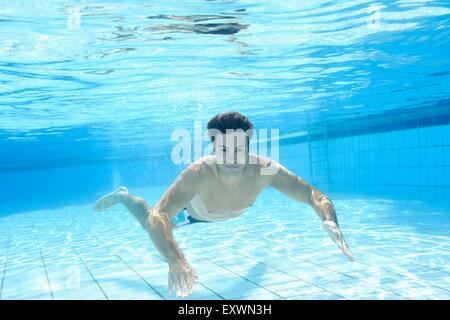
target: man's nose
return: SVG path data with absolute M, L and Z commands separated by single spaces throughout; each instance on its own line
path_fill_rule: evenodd
M 236 164 L 237 160 L 237 152 L 228 152 L 227 155 L 227 163 L 230 164 Z

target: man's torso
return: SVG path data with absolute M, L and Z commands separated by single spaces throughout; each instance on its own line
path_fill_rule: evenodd
M 261 174 L 261 166 L 267 165 L 267 160 L 263 160 L 262 163 L 254 164 L 247 164 L 242 174 L 242 178 L 238 184 L 226 185 L 221 179 L 217 171 L 217 166 L 213 158 L 204 157 L 209 161 L 203 161 L 205 169 L 200 186 L 196 194 L 186 207 L 190 215 L 196 219 L 204 221 L 223 221 L 241 215 L 246 209 L 252 205 L 256 198 L 271 181 L 270 176 Z

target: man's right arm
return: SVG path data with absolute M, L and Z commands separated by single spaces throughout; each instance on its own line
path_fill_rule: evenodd
M 187 262 L 173 236 L 172 230 L 172 226 L 170 218 L 178 214 L 194 196 L 201 181 L 203 168 L 201 163 L 195 163 L 186 168 L 172 185 L 165 193 L 152 210 L 147 220 L 147 226 L 148 232 L 155 246 L 169 265 L 169 292 L 175 290 L 177 295 L 182 296 L 188 296 L 192 291 L 194 282 L 198 279 L 195 272 Z
M 150 214 L 147 220 L 147 227 L 151 237 L 155 245 L 165 260 L 170 264 L 184 258 L 180 250 L 173 237 L 170 218 L 178 214 L 192 199 L 196 193 L 197 187 L 199 184 L 201 176 L 201 164 L 194 163 L 185 169 L 157 203 Z

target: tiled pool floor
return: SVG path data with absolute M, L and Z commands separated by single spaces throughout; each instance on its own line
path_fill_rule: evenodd
M 435 209 L 419 203 L 398 202 L 385 199 L 354 199 L 336 198 L 335 202 L 341 226 L 355 257 L 355 262 L 348 262 L 322 230 L 320 221 L 306 205 L 293 202 L 274 192 L 265 192 L 249 211 L 239 218 L 221 223 L 186 226 L 174 231 L 176 238 L 199 277 L 193 294 L 186 299 L 450 299 L 450 216 L 448 211 Z M 126 211 L 119 206 L 102 213 L 94 213 L 91 205 L 86 205 L 0 216 L 0 299 L 178 299 L 167 291 L 167 266 L 153 248 L 147 235 Z M 162 191 L 153 189 L 138 190 L 152 199 Z

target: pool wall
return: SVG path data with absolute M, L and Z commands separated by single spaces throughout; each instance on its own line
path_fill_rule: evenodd
M 396 116 L 394 122 L 379 121 L 382 117 L 363 121 L 356 119 L 314 126 L 298 135 L 280 139 L 279 161 L 289 169 L 323 191 L 336 193 L 372 195 L 433 202 L 444 202 L 450 198 L 450 113 L 427 117 L 422 116 L 406 119 Z M 81 147 L 73 143 L 69 149 L 51 153 L 35 153 L 28 151 L 29 155 L 21 158 L 28 161 L 28 166 L 21 164 L 20 154 L 34 146 L 30 143 L 19 149 L 2 148 L 3 152 L 13 155 L 17 158 L 18 167 L 1 168 L 0 173 L 0 215 L 42 208 L 92 202 L 100 195 L 120 185 L 125 185 L 131 188 L 170 184 L 186 165 L 173 165 L 170 156 L 170 149 L 164 150 L 157 156 L 143 146 L 137 147 L 128 159 L 123 159 L 123 155 L 114 154 L 114 150 L 100 150 L 92 144 L 81 153 Z M 45 142 L 48 147 L 58 145 L 54 140 Z M 87 150 L 97 157 L 105 155 L 105 159 L 93 159 Z M 59 144 L 66 147 L 65 138 Z M 137 160 L 131 160 L 137 155 Z
M 360 128 L 356 134 L 343 135 L 336 137 L 330 137 L 316 128 L 311 131 L 309 137 L 297 137 L 296 140 L 304 140 L 300 143 L 292 143 L 282 146 L 280 151 L 282 162 L 290 169 L 316 186 L 326 191 L 345 193 L 360 193 L 370 195 L 388 196 L 400 199 L 410 199 L 434 202 L 443 202 L 450 198 L 450 126 L 448 122 L 448 116 L 442 116 L 435 120 L 414 119 L 407 122 L 401 121 L 396 125 L 384 126 L 388 131 L 380 132 L 369 125 Z M 312 139 L 313 132 L 317 139 Z M 345 131 L 345 125 L 341 132 Z

